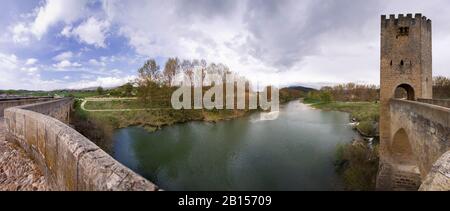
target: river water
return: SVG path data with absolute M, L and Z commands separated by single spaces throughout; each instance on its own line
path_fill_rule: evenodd
M 156 184 L 161 188 L 167 190 L 250 190 L 340 190 L 342 186 L 339 177 L 335 172 L 333 163 L 337 144 L 350 142 L 357 135 L 350 127 L 348 114 L 340 112 L 315 110 L 297 100 L 281 106 L 278 118 L 274 114 L 256 113 L 243 118 L 215 123 L 193 122 L 171 126 L 150 134 L 140 127 L 133 127 L 117 130 L 113 137 L 114 158 Z

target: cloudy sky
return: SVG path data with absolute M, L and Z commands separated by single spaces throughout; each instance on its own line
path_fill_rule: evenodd
M 169 56 L 190 59 L 203 58 L 210 62 L 221 62 L 248 78 L 266 81 L 280 80 L 283 85 L 294 84 L 317 86 L 330 83 L 353 82 L 379 84 L 379 24 L 381 14 L 422 13 L 433 20 L 433 66 L 435 75 L 450 76 L 450 2 L 446 0 L 364 0 L 157 0 L 2 0 L 0 11 L 0 89 L 42 89 L 77 88 L 119 85 L 133 79 L 139 66 L 148 58 L 154 58 L 162 64 Z

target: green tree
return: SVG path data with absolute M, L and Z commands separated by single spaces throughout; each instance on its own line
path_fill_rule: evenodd
M 96 91 L 97 91 L 98 95 L 103 95 L 104 94 L 104 90 L 103 87 L 99 86 L 101 87 L 98 87 Z
M 328 103 L 332 101 L 332 95 L 330 91 L 321 91 L 319 97 L 320 95 L 320 100 L 324 103 Z
M 126 83 L 123 87 L 123 91 L 125 96 L 132 96 L 133 91 L 133 87 L 134 88 L 132 83 Z

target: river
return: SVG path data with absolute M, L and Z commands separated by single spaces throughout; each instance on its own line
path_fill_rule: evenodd
M 161 188 L 167 190 L 231 190 L 235 191 L 246 190 L 250 191 L 305 190 L 341 190 L 342 186 L 339 177 L 335 172 L 333 163 L 337 144 L 350 142 L 357 135 L 351 128 L 349 124 L 349 117 L 347 113 L 317 110 L 297 101 L 294 101 L 281 106 L 278 119 L 273 119 L 273 115 L 262 113 L 255 113 L 246 117 L 217 123 L 193 122 L 166 127 L 161 130 L 151 133 L 139 127 L 133 127 L 117 130 L 113 137 L 113 156 L 119 161 L 156 184 Z

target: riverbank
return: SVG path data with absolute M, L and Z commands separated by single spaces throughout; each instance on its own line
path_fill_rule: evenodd
M 97 101 L 86 104 L 88 111 L 81 109 L 78 105 L 76 109 L 79 115 L 96 119 L 117 129 L 132 126 L 141 126 L 150 130 L 150 132 L 165 126 L 192 121 L 202 121 L 215 122 L 224 120 L 228 120 L 244 116 L 245 114 L 251 112 L 248 110 L 205 110 L 201 109 L 197 110 L 178 110 L 172 109 L 169 105 L 157 102 L 155 103 L 146 104 L 142 103 L 137 100 L 115 100 L 109 102 L 105 101 L 97 102 Z M 103 110 L 107 112 L 95 112 L 96 111 L 101 111 Z M 89 112 L 89 110 L 93 110 L 94 112 Z
M 314 108 L 324 110 L 331 110 L 345 112 L 350 113 L 350 121 L 355 125 L 355 129 L 364 137 L 373 137 L 377 138 L 379 135 L 379 131 L 378 127 L 379 123 L 379 103 L 375 102 L 335 102 L 337 101 L 329 102 L 324 102 L 315 100 L 311 100 L 305 99 L 304 103 L 309 105 Z
M 364 191 L 371 191 L 375 190 L 376 180 L 379 164 L 378 145 L 378 141 L 379 132 L 378 128 L 379 118 L 379 103 L 373 102 L 324 102 L 316 100 L 311 100 L 305 99 L 304 103 L 309 105 L 314 108 L 324 110 L 330 110 L 350 113 L 350 120 L 354 125 L 357 132 L 365 138 L 362 140 L 354 140 L 349 144 L 342 144 L 337 146 L 336 150 L 335 165 L 336 171 L 341 177 L 347 190 Z
M 156 102 L 144 105 L 137 100 L 116 100 L 108 102 L 106 101 L 90 102 L 86 104 L 86 109 L 99 110 L 107 110 L 107 112 L 90 112 L 81 108 L 81 104 L 85 100 L 81 99 L 76 101 L 73 116 L 72 123 L 78 131 L 95 142 L 100 147 L 109 153 L 112 153 L 111 136 L 115 130 L 134 126 L 142 127 L 149 132 L 153 132 L 167 126 L 194 121 L 216 122 L 229 120 L 246 116 L 254 111 L 249 110 L 176 110 L 168 107 L 167 103 Z

